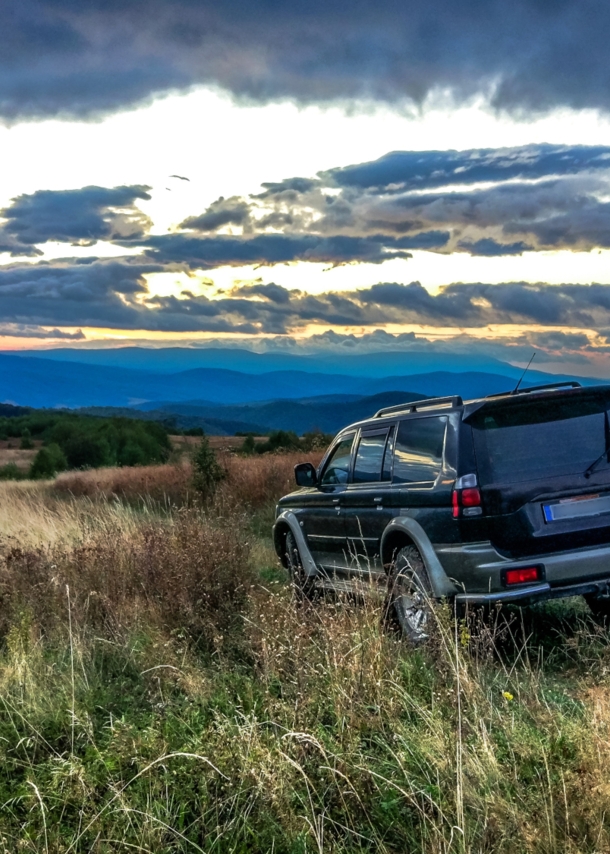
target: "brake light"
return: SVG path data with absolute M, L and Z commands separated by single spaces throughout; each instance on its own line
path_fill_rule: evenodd
M 479 488 L 469 488 L 461 491 L 461 503 L 463 507 L 477 507 L 481 506 L 481 496 Z
M 458 518 L 461 516 L 475 516 L 482 515 L 482 502 L 481 493 L 478 487 L 476 474 L 468 474 L 457 479 L 452 496 L 453 517 Z
M 540 576 L 540 567 L 526 567 L 524 568 L 510 569 L 506 571 L 505 576 L 506 585 L 513 585 L 531 582 L 539 580 Z

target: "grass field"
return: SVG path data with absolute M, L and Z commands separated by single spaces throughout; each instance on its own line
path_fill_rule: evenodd
M 606 852 L 610 850 L 610 645 L 607 633 L 592 622 L 580 600 L 568 600 L 524 610 L 506 609 L 485 626 L 454 622 L 447 607 L 439 607 L 432 643 L 416 651 L 383 627 L 379 601 L 323 601 L 314 606 L 298 606 L 278 566 L 268 535 L 275 499 L 289 487 L 296 456 L 240 458 L 225 455 L 227 476 L 213 502 L 201 507 L 192 497 L 189 465 L 64 474 L 55 483 L 0 483 L 0 850 L 7 852 L 278 852 L 410 852 Z

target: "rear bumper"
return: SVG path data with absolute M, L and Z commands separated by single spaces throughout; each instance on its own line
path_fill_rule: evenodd
M 529 559 L 511 560 L 499 554 L 488 541 L 458 546 L 437 547 L 436 552 L 448 576 L 454 579 L 461 592 L 457 594 L 456 601 L 478 604 L 501 602 L 514 602 L 590 594 L 607 594 L 610 590 L 610 545 L 589 547 L 536 556 Z M 505 571 L 510 568 L 528 567 L 533 565 L 544 566 L 544 574 L 541 581 L 507 588 L 502 582 Z
M 547 583 L 537 584 L 490 594 L 458 594 L 455 598 L 456 603 L 479 605 L 489 605 L 505 603 L 522 603 L 581 595 L 605 596 L 610 594 L 610 576 L 608 578 L 586 583 L 553 587 Z

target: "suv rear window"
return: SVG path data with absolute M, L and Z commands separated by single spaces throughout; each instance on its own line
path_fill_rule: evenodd
M 404 420 L 400 423 L 396 439 L 393 477 L 393 481 L 399 483 L 418 483 L 435 481 L 442 469 L 444 441 L 447 421 L 446 416 L 435 416 Z
M 475 413 L 469 420 L 473 428 L 474 445 L 481 483 L 516 483 L 550 477 L 583 473 L 604 451 L 610 437 L 606 408 L 610 407 L 610 399 L 604 400 L 578 397 L 571 400 L 524 401 L 521 405 L 486 408 Z M 599 461 L 598 468 L 602 468 L 609 463 L 607 457 Z

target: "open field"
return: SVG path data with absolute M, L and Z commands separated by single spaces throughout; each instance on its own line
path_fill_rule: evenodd
M 32 450 L 23 450 L 19 448 L 20 442 L 19 438 L 11 440 L 0 440 L 0 467 L 11 464 L 15 465 L 24 472 L 28 471 L 38 450 L 42 445 L 42 441 L 33 441 L 32 444 L 34 446 Z
M 42 852 L 318 852 L 422 852 L 440 854 L 475 852 L 607 852 L 610 848 L 610 637 L 593 623 L 581 601 L 564 601 L 521 611 L 508 609 L 485 626 L 454 622 L 448 608 L 440 607 L 431 646 L 415 651 L 382 626 L 381 602 L 328 601 L 304 608 L 295 602 L 270 546 L 269 527 L 276 498 L 288 488 L 297 455 L 222 459 L 228 473 L 213 501 L 202 507 L 193 500 L 187 465 L 64 474 L 52 483 L 0 483 L 0 850 Z

